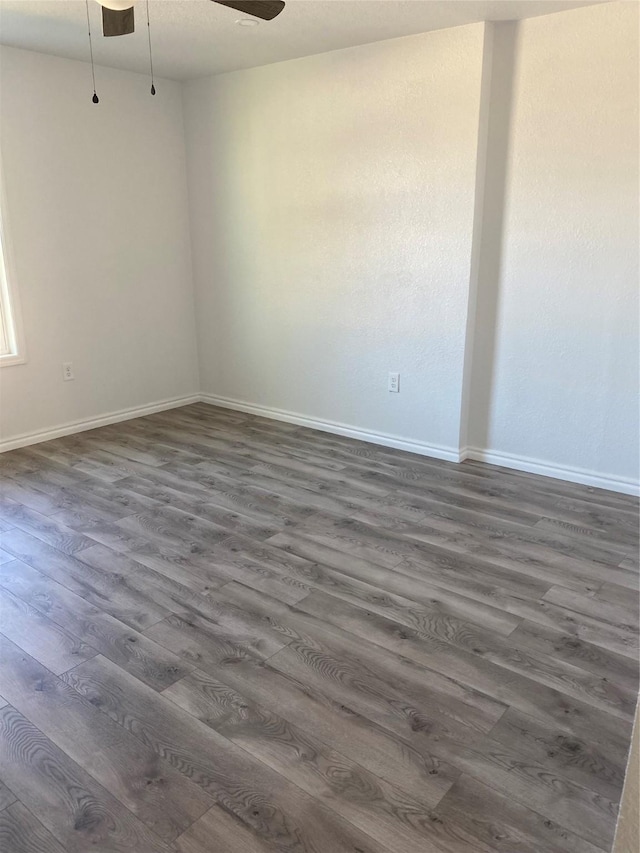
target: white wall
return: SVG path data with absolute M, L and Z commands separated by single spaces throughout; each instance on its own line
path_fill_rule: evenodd
M 1 117 L 8 203 L 29 353 L 29 364 L 0 371 L 2 438 L 200 391 L 209 396 L 387 436 L 400 436 L 417 449 L 454 458 L 469 444 L 478 458 L 629 491 L 638 480 L 638 6 L 614 2 L 495 27 L 480 24 L 394 40 L 188 83 L 183 89 L 189 193 L 187 206 L 180 88 L 164 81 L 153 100 L 144 76 L 99 68 L 101 105 L 91 104 L 88 65 L 3 48 Z M 190 261 L 195 282 L 200 385 L 197 375 Z M 61 383 L 61 362 L 74 361 L 76 382 Z M 401 372 L 401 394 L 387 393 L 386 375 Z
M 494 319 L 485 317 L 480 325 L 496 335 L 478 351 L 468 443 L 494 452 L 535 459 L 562 469 L 582 469 L 606 478 L 638 481 L 638 10 L 637 3 L 612 3 L 521 21 L 516 39 L 508 163 L 502 231 L 501 262 L 488 261 L 482 299 L 493 307 Z
M 476 25 L 385 42 L 192 82 L 185 86 L 185 108 L 202 392 L 216 397 L 409 439 L 428 450 L 466 451 L 509 465 L 626 490 L 638 481 L 638 309 L 638 162 L 637 5 L 611 3 L 485 29 Z M 401 372 L 401 394 L 390 396 L 385 387 L 388 370 Z
M 484 25 L 479 24 L 369 45 L 188 83 L 184 90 L 202 392 L 408 438 L 457 453 L 471 246 Z M 387 393 L 387 372 L 401 372 L 401 394 Z
M 626 772 L 625 781 L 618 819 L 613 853 L 636 853 L 640 847 L 640 696 L 639 703 L 636 708 L 631 747 Z
M 148 77 L 104 68 L 97 69 L 100 105 L 93 105 L 90 70 L 87 64 L 4 47 L 0 54 L 0 115 L 7 210 L 16 279 L 22 306 L 28 363 L 0 369 L 0 432 L 2 440 L 198 391 L 183 130 L 180 84 L 158 80 L 156 98 L 150 96 Z M 74 382 L 62 382 L 62 362 L 73 361 L 76 378 Z

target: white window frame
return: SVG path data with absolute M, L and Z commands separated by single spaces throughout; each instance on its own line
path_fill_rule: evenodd
M 15 271 L 12 262 L 12 252 L 9 237 L 6 212 L 7 208 L 4 187 L 4 183 L 1 179 L 1 163 L 0 166 L 0 299 L 1 303 L 0 322 L 3 326 L 0 330 L 0 345 L 3 338 L 6 342 L 8 351 L 4 354 L 0 353 L 0 368 L 22 364 L 26 362 L 26 353 L 24 342 L 20 305 L 16 287 Z

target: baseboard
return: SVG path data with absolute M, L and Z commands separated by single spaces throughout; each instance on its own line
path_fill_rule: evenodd
M 460 457 L 461 461 L 468 459 L 484 462 L 508 468 L 567 481 L 635 496 L 640 496 L 640 484 L 632 479 L 604 475 L 591 470 L 561 466 L 538 459 L 471 447 L 461 449 Z
M 339 422 L 319 420 L 297 413 L 212 395 L 202 394 L 200 400 L 211 405 L 244 412 L 317 430 L 340 435 L 379 445 L 438 459 L 455 462 L 461 461 L 457 448 L 435 445 L 414 441 L 395 435 L 375 432 L 358 428 Z
M 71 422 L 50 429 L 24 434 L 0 441 L 0 453 L 58 438 L 63 436 L 77 433 L 108 425 L 183 406 L 201 401 L 200 395 L 195 394 L 189 396 L 169 399 L 143 406 L 111 412 L 99 417 Z
M 508 468 L 640 497 L 640 484 L 632 479 L 604 475 L 587 469 L 564 467 L 538 459 L 473 447 L 467 447 L 462 449 L 413 441 L 396 435 L 369 431 L 338 422 L 319 420 L 297 413 L 207 394 L 194 394 L 188 396 L 173 398 L 142 406 L 108 413 L 99 417 L 71 422 L 50 429 L 24 434 L 0 441 L 0 453 L 108 425 L 199 402 L 256 415 L 348 437 L 378 445 L 402 450 L 424 456 L 454 462 L 460 462 L 470 459 Z

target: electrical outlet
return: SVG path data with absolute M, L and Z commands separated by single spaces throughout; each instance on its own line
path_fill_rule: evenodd
M 388 375 L 388 391 L 392 393 L 399 393 L 400 388 L 399 387 L 400 378 L 400 374 L 396 372 L 390 372 Z
M 75 378 L 73 370 L 73 366 L 71 362 L 63 363 L 62 368 L 63 366 L 63 381 L 69 381 L 74 380 Z

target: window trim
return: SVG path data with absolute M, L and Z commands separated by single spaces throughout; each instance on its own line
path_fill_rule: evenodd
M 17 292 L 15 271 L 12 260 L 13 255 L 7 220 L 7 208 L 4 183 L 2 179 L 2 163 L 0 163 L 0 296 L 5 312 L 3 316 L 7 327 L 6 333 L 11 350 L 8 354 L 0 355 L 0 368 L 22 364 L 27 361 L 23 330 L 20 301 Z

